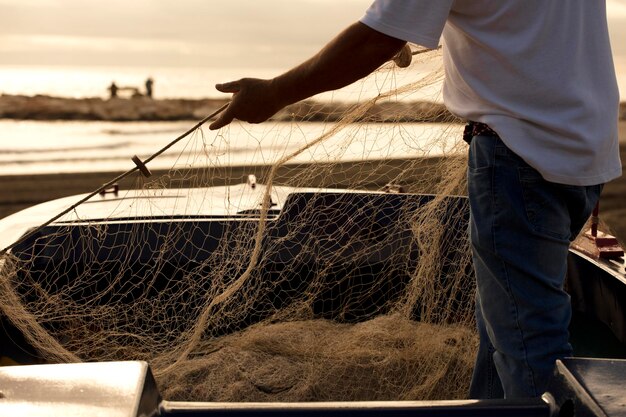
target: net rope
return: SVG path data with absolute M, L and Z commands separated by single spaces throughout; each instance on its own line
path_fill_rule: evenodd
M 164 397 L 171 400 L 222 401 L 423 400 L 465 398 L 477 344 L 473 321 L 474 290 L 466 232 L 467 215 L 464 200 L 456 197 L 465 193 L 465 146 L 461 140 L 461 125 L 453 118 L 435 123 L 414 123 L 416 116 L 435 119 L 433 109 L 415 102 L 417 97 L 437 98 L 442 75 L 440 51 L 415 54 L 407 70 L 388 64 L 351 89 L 358 100 L 339 121 L 324 121 L 341 102 L 333 96 L 327 104 L 303 103 L 285 110 L 315 121 L 270 122 L 257 126 L 234 124 L 217 132 L 203 133 L 200 123 L 167 147 L 179 156 L 171 169 L 148 180 L 134 168 L 126 174 L 135 176 L 135 189 L 108 200 L 96 217 L 89 210 L 101 188 L 11 245 L 0 263 L 0 307 L 3 315 L 25 336 L 43 362 L 148 360 Z M 232 162 L 242 151 L 254 155 L 254 161 L 236 170 Z M 240 170 L 253 170 L 260 184 L 241 184 Z M 197 211 L 209 207 L 217 213 L 210 222 Z M 404 193 L 373 192 L 385 185 L 392 191 L 401 185 Z

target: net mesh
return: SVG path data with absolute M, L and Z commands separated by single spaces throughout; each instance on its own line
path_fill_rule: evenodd
M 14 247 L 4 258 L 0 278 L 0 309 L 46 362 L 145 360 L 150 363 L 165 398 L 173 400 L 236 401 L 407 400 L 465 398 L 477 343 L 473 328 L 473 282 L 466 234 L 467 212 L 464 200 L 456 197 L 465 191 L 465 147 L 461 143 L 460 125 L 451 118 L 445 121 L 435 105 L 414 104 L 417 96 L 435 99 L 441 79 L 440 56 L 437 51 L 419 55 L 407 70 L 388 64 L 352 89 L 350 100 L 359 100 L 336 121 L 337 108 L 346 109 L 337 95 L 324 105 L 306 103 L 288 108 L 285 114 L 310 122 L 270 122 L 257 126 L 234 124 L 216 133 L 198 130 L 169 151 L 179 156 L 175 164 L 152 181 L 136 176 L 135 191 L 92 199 Z M 236 164 L 238 152 L 253 155 L 253 162 Z M 244 173 L 255 173 L 257 183 L 240 184 Z M 436 120 L 440 123 L 414 123 L 418 120 Z

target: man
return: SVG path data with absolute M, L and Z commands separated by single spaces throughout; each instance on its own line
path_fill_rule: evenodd
M 621 175 L 617 138 L 618 93 L 610 49 L 604 1 L 576 0 L 376 0 L 360 21 L 347 28 L 311 59 L 272 80 L 245 79 L 215 86 L 222 92 L 233 93 L 232 103 L 210 127 L 216 129 L 237 119 L 255 123 L 266 120 L 282 107 L 323 91 L 339 88 L 367 75 L 396 54 L 408 41 L 434 49 L 443 33 L 445 71 L 444 100 L 451 112 L 470 121 L 465 138 L 469 142 L 468 191 L 471 206 L 470 231 L 477 282 L 476 317 L 481 341 L 470 393 L 472 398 L 531 397 L 543 394 L 556 359 L 571 355 L 567 329 L 571 315 L 569 299 L 563 288 L 569 242 L 580 230 L 599 197 L 603 183 Z
M 152 98 L 153 96 L 153 88 L 154 82 L 152 78 L 150 76 L 145 82 L 146 91 L 146 95 L 148 98 Z

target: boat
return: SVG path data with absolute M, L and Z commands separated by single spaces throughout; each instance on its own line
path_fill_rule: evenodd
M 181 273 L 205 264 L 224 236 L 238 233 L 253 238 L 261 220 L 266 227 L 259 250 L 264 254 L 259 283 L 288 275 L 287 286 L 279 286 L 259 299 L 252 315 L 212 328 L 212 334 L 218 336 L 242 329 L 266 318 L 264 307 L 290 304 L 294 295 L 306 288 L 309 277 L 323 259 L 331 258 L 334 269 L 329 276 L 344 276 L 341 286 L 327 280 L 326 296 L 312 302 L 314 316 L 349 323 L 359 322 L 387 312 L 385 298 L 398 296 L 411 278 L 395 267 L 398 255 L 407 256 L 412 265 L 420 264 L 420 252 L 413 247 L 406 214 L 439 198 L 432 195 L 405 193 L 393 185 L 382 191 L 363 191 L 275 186 L 268 188 L 251 177 L 247 183 L 221 187 L 182 189 L 107 190 L 80 205 L 66 215 L 40 228 L 51 217 L 85 196 L 68 197 L 37 205 L 0 220 L 0 247 L 10 246 L 10 257 L 40 273 L 61 268 L 76 274 L 93 275 L 92 286 L 80 291 L 97 291 L 111 269 L 110 260 L 129 259 L 138 271 L 129 271 L 124 302 L 133 302 L 133 289 L 141 284 L 140 270 L 158 254 L 161 260 L 166 259 Z M 626 395 L 622 389 L 626 376 L 626 271 L 624 258 L 598 259 L 574 247 L 569 254 L 567 284 L 574 312 L 571 333 L 576 357 L 557 362 L 551 388 L 542 398 L 522 401 L 461 401 L 262 404 L 183 403 L 163 401 L 156 387 L 149 365 L 143 361 L 107 362 L 112 367 L 97 378 L 103 363 L 61 364 L 42 364 L 37 352 L 10 321 L 3 315 L 0 354 L 4 363 L 32 365 L 0 367 L 0 415 L 11 411 L 18 404 L 33 415 L 50 395 L 60 400 L 47 408 L 48 415 L 68 415 L 68 410 L 97 410 L 103 415 L 204 415 L 226 413 L 237 416 L 270 414 L 343 415 L 541 415 L 545 416 L 626 415 Z M 465 197 L 450 196 L 440 200 L 447 252 L 440 254 L 443 260 L 456 260 L 465 240 L 469 206 Z M 445 307 L 446 320 L 466 319 L 472 299 L 466 291 L 446 287 L 444 298 L 454 301 Z M 152 277 L 154 291 L 167 292 L 173 269 L 163 268 L 161 276 Z M 367 279 L 383 270 L 398 271 L 383 289 Z M 80 399 L 67 393 L 86 386 L 90 395 Z M 411 313 L 413 320 L 421 320 L 425 312 L 418 304 Z M 10 388 L 17 383 L 36 394 L 26 395 Z M 227 272 L 235 276 L 246 271 L 240 265 Z M 302 249 L 312 240 L 316 245 L 313 253 Z M 47 325 L 62 327 L 64 319 Z M 68 263 L 84 264 L 74 271 Z M 109 372 L 125 377 L 111 379 Z M 87 259 L 81 257 L 86 251 L 93 255 Z M 125 387 L 113 394 L 113 386 Z M 90 264 L 98 264 L 98 269 L 90 270 Z M 443 270 L 439 279 L 447 279 Z M 68 283 L 55 282 L 60 287 Z

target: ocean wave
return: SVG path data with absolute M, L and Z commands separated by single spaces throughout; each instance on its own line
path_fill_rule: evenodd
M 134 144 L 133 142 L 127 141 L 126 142 L 104 143 L 99 145 L 81 146 L 60 147 L 48 148 L 40 148 L 42 147 L 34 148 L 12 149 L 0 149 L 0 155 L 14 155 L 37 154 L 55 153 L 64 152 L 81 152 L 90 151 L 109 150 L 126 148 Z
M 18 150 L 14 152 L 8 151 L 0 151 L 0 155 L 25 154 L 42 154 L 47 152 L 51 154 L 49 158 L 26 158 L 14 160 L 0 160 L 5 165 L 10 165 L 12 164 L 19 165 L 53 163 L 68 163 L 72 162 L 81 163 L 111 162 L 118 161 L 131 160 L 129 154 L 107 155 L 98 154 L 94 155 L 88 154 L 74 155 L 81 149 L 75 148 L 68 149 L 42 150 L 38 149 L 33 152 L 25 150 Z M 203 154 L 210 157 L 218 157 L 228 155 L 243 155 L 256 153 L 259 149 L 252 149 L 248 147 L 230 147 L 226 149 L 207 147 Z M 173 153 L 168 157 L 178 159 L 187 157 L 196 161 L 199 159 L 198 152 L 195 150 L 187 152 Z M 285 152 L 290 149 L 283 146 L 268 146 L 263 148 L 263 152 L 269 152 L 275 155 Z M 81 151 L 95 151 L 101 149 L 106 149 L 106 147 L 85 147 Z M 149 158 L 152 154 L 137 155 L 143 160 Z M 62 152 L 66 155 L 63 157 L 57 157 L 53 154 Z M 115 148 L 121 148 L 125 146 L 115 146 Z
M 182 131 L 178 128 L 170 128 L 166 129 L 154 129 L 146 130 L 148 129 L 134 130 L 112 129 L 104 129 L 100 132 L 107 135 L 116 136 L 130 136 L 139 135 L 162 134 L 177 134 Z

